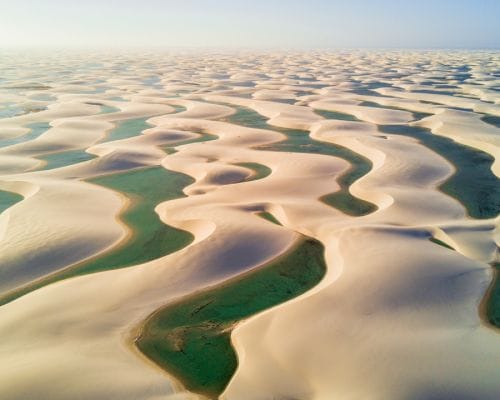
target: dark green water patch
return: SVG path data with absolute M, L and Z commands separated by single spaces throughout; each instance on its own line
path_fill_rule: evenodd
M 184 106 L 180 105 L 175 105 L 169 104 L 170 107 L 174 108 L 176 113 L 182 112 L 187 110 L 188 109 Z
M 360 95 L 368 96 L 383 97 L 387 97 L 373 90 L 369 89 L 353 89 L 349 91 L 351 92 Z
M 162 88 L 161 81 L 161 76 L 150 76 L 150 77 L 143 79 L 142 82 L 144 85 L 149 86 L 156 89 L 160 89 Z
M 319 199 L 329 205 L 348 215 L 353 216 L 361 216 L 370 214 L 377 210 L 377 206 L 367 201 L 357 198 L 353 197 L 347 189 L 347 187 L 342 186 L 342 189 L 338 191 L 324 196 Z
M 23 196 L 13 192 L 0 190 L 0 214 L 4 211 L 10 207 L 23 199 Z
M 303 97 L 308 96 L 313 94 L 311 90 L 299 90 L 293 89 L 293 91 L 296 97 L 297 97 L 296 101 L 297 100 Z
M 158 166 L 139 169 L 130 172 L 120 173 L 89 179 L 88 182 L 93 183 L 120 192 L 132 201 L 120 217 L 121 221 L 131 230 L 132 234 L 127 240 L 105 252 L 90 259 L 40 279 L 0 297 L 0 305 L 7 303 L 25 294 L 54 282 L 80 275 L 127 267 L 147 262 L 169 254 L 186 246 L 193 240 L 193 236 L 188 232 L 168 226 L 161 221 L 153 208 L 161 202 L 184 197 L 183 188 L 194 182 L 192 178 L 186 175 L 168 170 Z
M 282 226 L 282 225 L 271 213 L 267 212 L 261 212 L 256 214 L 258 215 L 258 216 L 274 224 Z
M 352 216 L 362 216 L 370 213 L 376 211 L 377 207 L 373 204 L 357 198 L 349 192 L 349 188 L 355 181 L 369 172 L 372 167 L 371 161 L 364 157 L 342 146 L 323 142 L 312 139 L 307 131 L 281 128 L 274 127 L 267 124 L 267 120 L 255 111 L 244 108 L 239 108 L 237 112 L 228 118 L 229 122 L 254 128 L 267 129 L 271 129 L 283 133 L 287 138 L 283 141 L 257 147 L 260 150 L 280 151 L 300 153 L 319 154 L 332 156 L 341 158 L 349 162 L 351 166 L 338 180 L 341 190 L 337 192 L 322 198 L 326 203 Z
M 118 112 L 121 110 L 118 108 L 113 106 L 103 105 L 101 107 L 101 114 L 106 114 L 111 113 Z
M 459 89 L 459 87 L 455 85 L 441 84 L 437 84 L 436 83 L 435 88 L 440 89 Z
M 378 108 L 394 110 L 399 111 L 404 111 L 409 112 L 413 115 L 415 120 L 419 120 L 434 115 L 430 113 L 419 112 L 415 112 L 407 110 L 406 109 L 392 106 L 387 106 L 376 103 L 374 102 L 364 101 L 359 104 L 360 106 L 364 106 Z
M 369 89 L 374 89 L 383 88 L 392 87 L 392 85 L 385 82 L 371 82 L 367 84 L 364 84 L 365 87 Z
M 441 95 L 450 96 L 454 93 L 450 91 L 435 90 L 425 89 L 418 89 L 416 90 L 411 90 L 411 93 L 420 93 L 424 94 Z
M 168 154 L 172 154 L 177 152 L 176 147 L 193 143 L 199 143 L 218 139 L 219 137 L 216 135 L 206 133 L 202 132 L 203 133 L 199 133 L 199 136 L 194 138 L 188 139 L 187 139 L 183 141 L 176 142 L 174 146 L 170 145 L 168 145 L 160 146 L 160 148 Z
M 52 101 L 56 99 L 56 96 L 46 93 L 41 93 L 37 94 L 29 96 L 31 98 L 29 99 L 40 101 Z
M 315 109 L 314 112 L 319 115 L 327 119 L 339 120 L 352 121 L 360 121 L 358 118 L 353 115 L 338 112 L 323 110 Z
M 38 137 L 50 128 L 50 124 L 47 122 L 36 122 L 25 126 L 31 130 L 27 134 L 23 135 L 13 138 L 8 139 L 0 140 L 0 147 L 4 147 L 9 146 L 16 144 L 30 141 L 35 139 Z
M 470 108 L 459 107 L 453 106 L 449 106 L 439 102 L 423 100 L 419 100 L 419 102 L 423 104 L 427 104 L 439 106 L 439 107 L 448 109 L 453 110 L 467 112 L 472 112 L 474 111 Z
M 379 130 L 384 133 L 408 136 L 418 139 L 423 144 L 449 161 L 456 167 L 456 173 L 439 187 L 442 191 L 458 200 L 467 210 L 470 216 L 477 219 L 494 218 L 500 213 L 500 185 L 498 179 L 491 170 L 494 159 L 489 154 L 458 143 L 448 138 L 433 134 L 426 128 L 403 125 L 380 125 Z
M 14 90 L 45 90 L 52 89 L 52 87 L 43 84 L 33 83 L 34 84 L 30 84 L 13 86 L 4 87 L 3 89 Z
M 481 118 L 483 122 L 485 122 L 496 127 L 496 128 L 500 128 L 500 118 L 499 116 L 487 115 Z
M 0 119 L 5 118 L 9 118 L 38 112 L 43 111 L 48 108 L 44 106 L 30 105 L 22 105 L 11 103 L 4 103 L 6 106 L 0 109 Z
M 193 236 L 189 233 L 166 225 L 159 218 L 154 209 L 161 202 L 184 197 L 183 189 L 194 182 L 192 178 L 186 175 L 168 170 L 159 166 L 155 166 L 128 172 L 99 177 L 87 181 L 120 192 L 133 202 L 121 216 L 121 219 L 134 233 L 130 241 L 122 248 L 117 249 L 88 263 L 79 269 L 85 273 L 95 272 L 99 270 L 120 268 L 150 261 L 183 248 L 193 240 Z
M 462 83 L 467 80 L 473 77 L 472 76 L 472 75 L 468 73 L 464 73 L 460 74 L 455 74 L 449 77 L 448 78 L 448 79 L 453 80 L 457 80 L 461 82 Z
M 296 79 L 305 82 L 318 82 L 318 79 L 315 77 L 309 77 L 294 75 L 287 77 L 291 79 Z
M 322 89 L 327 88 L 332 86 L 332 84 L 330 83 L 321 83 L 317 82 L 319 83 L 309 83 L 307 86 L 314 90 Z
M 235 124 L 247 127 L 259 129 L 267 129 L 276 130 L 281 132 L 284 128 L 275 127 L 268 124 L 267 119 L 258 113 L 249 108 L 241 107 L 235 107 L 232 105 L 237 110 L 234 114 L 222 120 Z
M 79 149 L 75 150 L 72 150 L 48 154 L 36 157 L 40 160 L 45 162 L 44 166 L 39 170 L 48 170 L 67 166 L 90 160 L 96 158 L 96 156 L 92 154 L 88 153 L 83 149 Z
M 262 164 L 249 162 L 243 162 L 241 163 L 235 163 L 234 165 L 243 167 L 251 170 L 254 172 L 253 176 L 249 177 L 246 181 L 252 181 L 262 179 L 268 176 L 272 173 L 272 170 L 268 167 Z
M 429 240 L 434 243 L 441 246 L 451 250 L 455 250 L 455 249 L 446 243 L 434 237 L 431 237 Z
M 500 273 L 500 263 L 495 263 L 491 266 L 494 268 L 494 280 L 487 299 L 486 311 L 487 317 L 490 323 L 495 327 L 500 328 L 500 281 L 499 277 Z
M 14 116 L 19 115 L 23 112 L 22 111 L 19 107 L 19 106 L 15 105 L 12 103 L 4 103 L 1 105 L 0 112 L 0 119 L 6 118 L 10 118 Z
M 381 97 L 388 97 L 386 96 L 381 94 L 374 90 L 380 88 L 391 87 L 392 85 L 382 82 L 371 82 L 371 83 L 360 85 L 360 86 L 350 90 L 350 92 L 360 95 L 370 96 Z
M 276 102 L 292 105 L 294 105 L 297 101 L 297 99 L 285 99 L 281 98 L 283 99 L 274 99 L 271 101 Z
M 125 139 L 136 136 L 139 136 L 143 131 L 152 127 L 152 125 L 146 122 L 151 116 L 125 120 L 117 123 L 115 128 L 110 131 L 106 138 L 101 141 L 102 143 Z M 183 106 L 178 106 L 170 105 L 178 112 L 184 111 L 187 109 Z
M 151 128 L 151 125 L 145 121 L 151 117 L 142 117 L 144 118 L 131 119 L 119 122 L 114 129 L 112 129 L 106 137 L 106 138 L 101 141 L 102 143 L 125 139 L 132 137 L 137 136 L 141 134 L 143 130 Z
M 291 299 L 314 287 L 324 276 L 326 269 L 323 246 L 315 240 L 307 239 L 288 253 L 257 269 L 251 271 L 215 287 L 192 295 L 170 304 L 151 315 L 146 322 L 136 343 L 139 349 L 157 364 L 179 379 L 188 390 L 216 399 L 224 390 L 237 367 L 237 357 L 230 340 L 231 332 L 237 323 L 257 313 Z

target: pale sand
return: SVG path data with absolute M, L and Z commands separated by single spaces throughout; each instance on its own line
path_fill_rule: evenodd
M 383 109 L 381 110 L 377 108 L 358 105 L 356 101 L 330 99 L 326 99 L 321 101 L 315 101 L 310 103 L 310 107 L 322 110 L 333 111 L 353 115 L 361 120 L 377 124 L 385 125 L 388 124 L 399 124 L 406 123 L 412 120 L 413 118 L 412 114 L 406 111 Z
M 5 265 L 0 271 L 2 291 L 9 290 L 61 268 L 78 262 L 100 252 L 121 241 L 126 233 L 121 225 L 116 222 L 116 217 L 123 206 L 120 198 L 110 190 L 78 180 L 106 173 L 116 172 L 125 168 L 154 165 L 159 165 L 165 154 L 155 146 L 162 144 L 175 143 L 178 139 L 193 137 L 184 133 L 168 132 L 153 132 L 153 134 L 140 136 L 121 141 L 101 144 L 89 148 L 87 152 L 99 155 L 98 159 L 63 168 L 0 177 L 0 186 L 10 185 L 11 191 L 23 194 L 23 185 L 30 184 L 38 189 L 22 202 L 9 209 L 9 225 L 3 229 L 3 238 L 0 242 L 0 264 Z M 48 149 L 61 151 L 85 148 L 97 142 L 113 125 L 106 121 L 95 121 L 105 117 L 111 121 L 140 117 L 174 110 L 167 106 L 140 104 L 129 104 L 120 112 L 93 116 L 55 119 L 50 123 L 53 127 L 34 140 L 0 149 L 0 161 L 4 159 L 16 161 L 21 172 L 33 156 L 47 153 Z M 11 178 L 20 183 L 10 184 Z
M 392 89 L 382 88 L 376 91 L 382 94 L 393 97 L 400 97 L 404 99 L 411 99 L 436 103 L 445 106 L 456 107 L 470 109 L 477 112 L 486 113 L 498 116 L 500 115 L 500 106 L 495 104 L 485 103 L 475 99 L 471 99 L 463 97 L 459 97 L 450 95 L 436 94 L 420 93 L 401 91 L 396 91 Z
M 417 122 L 416 125 L 423 126 L 430 129 L 434 133 L 448 137 L 458 142 L 478 149 L 490 154 L 495 160 L 492 166 L 492 170 L 496 176 L 500 177 L 500 129 L 483 122 L 478 114 L 467 112 L 452 110 L 443 110 L 443 111 L 431 117 L 429 117 Z
M 68 81 L 52 83 L 47 91 L 58 99 L 48 110 L 0 121 L 3 137 L 15 137 L 28 131 L 20 125 L 49 120 L 52 128 L 35 140 L 0 149 L 0 188 L 20 193 L 26 198 L 0 215 L 0 260 L 3 288 L 12 287 L 96 254 L 121 241 L 126 232 L 116 219 L 124 201 L 115 192 L 80 181 L 86 178 L 142 166 L 157 165 L 192 176 L 196 181 L 185 189 L 186 197 L 158 204 L 156 211 L 163 222 L 191 232 L 196 239 L 185 249 L 142 265 L 70 279 L 38 290 L 0 308 L 0 397 L 23 400 L 36 394 L 37 399 L 197 399 L 133 349 L 133 336 L 147 316 L 164 304 L 263 264 L 294 244 L 298 232 L 319 239 L 325 246 L 328 271 L 324 280 L 310 292 L 241 323 L 232 336 L 241 364 L 222 398 L 229 399 L 296 398 L 315 400 L 346 399 L 478 398 L 492 400 L 500 395 L 498 334 L 482 321 L 477 310 L 492 277 L 488 263 L 497 258 L 498 220 L 469 220 L 459 202 L 435 189 L 453 173 L 453 165 L 412 138 L 379 133 L 375 124 L 404 124 L 414 120 L 411 111 L 435 114 L 419 122 L 434 132 L 494 154 L 498 129 L 479 121 L 479 111 L 498 115 L 495 95 L 485 66 L 478 61 L 488 55 L 460 53 L 402 53 L 397 55 L 397 68 L 412 78 L 403 80 L 384 71 L 392 56 L 327 54 L 320 57 L 298 54 L 286 56 L 260 55 L 254 69 L 240 70 L 240 64 L 253 61 L 253 56 L 178 56 L 174 65 L 156 54 L 154 72 L 162 73 L 155 88 L 142 82 L 150 76 L 151 55 L 136 58 L 137 66 L 108 75 L 96 70 L 89 74 L 105 81 L 81 86 Z M 241 127 L 220 121 L 235 112 L 232 106 L 246 106 L 269 118 L 269 125 L 310 131 L 314 139 L 344 146 L 372 160 L 373 170 L 350 187 L 351 194 L 378 205 L 377 212 L 363 217 L 350 217 L 316 199 L 339 188 L 335 180 L 350 166 L 342 159 L 320 155 L 256 150 L 251 148 L 284 139 L 279 132 Z M 455 82 L 476 99 L 413 92 L 434 72 L 414 73 L 414 63 L 427 60 L 435 67 L 448 60 L 458 65 L 471 61 L 479 89 Z M 34 157 L 56 150 L 84 149 L 98 158 L 49 171 L 28 171 L 38 165 Z M 148 116 L 151 127 L 133 138 L 99 144 L 117 121 Z M 397 88 L 375 88 L 388 98 L 350 92 L 359 84 L 348 81 L 354 72 L 365 83 L 383 81 Z M 250 161 L 268 166 L 273 172 L 262 180 L 243 182 L 252 172 L 233 164 Z M 157 147 L 196 137 L 204 132 L 218 136 L 217 140 L 176 146 L 177 152 L 167 156 Z M 364 122 L 327 121 L 314 112 L 314 108 L 352 114 Z M 271 211 L 284 226 L 280 227 L 255 216 L 258 211 Z M 309 90 L 297 106 L 272 100 L 294 98 L 297 90 Z M 360 101 L 370 101 L 408 111 L 359 106 Z M 456 253 L 428 241 L 432 235 L 456 248 Z M 100 108 L 89 101 L 115 107 L 120 111 L 99 115 Z M 473 108 L 476 114 L 448 110 L 449 106 Z M 128 58 L 119 55 L 106 61 L 111 66 Z M 93 94 L 78 92 L 89 87 L 105 91 Z M 177 114 L 168 104 L 187 107 Z M 20 102 L 34 95 L 30 92 L 15 99 Z M 74 57 L 65 68 L 82 61 Z M 245 86 L 249 80 L 257 82 L 257 87 Z M 31 81 L 28 75 L 13 83 Z M 90 78 L 83 73 L 74 80 Z M 276 70 L 277 58 L 283 70 Z M 116 95 L 128 101 L 112 100 Z

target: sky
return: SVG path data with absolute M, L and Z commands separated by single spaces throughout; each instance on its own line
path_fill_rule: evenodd
M 110 47 L 125 48 L 130 47 L 173 48 L 184 47 L 289 49 L 376 48 L 500 48 L 500 0 L 229 0 L 0 0 L 0 47 L 88 47 L 93 48 Z

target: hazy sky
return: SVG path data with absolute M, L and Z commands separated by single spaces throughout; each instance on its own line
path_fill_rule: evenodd
M 304 48 L 391 47 L 500 48 L 500 0 L 135 0 L 0 0 L 0 47 L 47 45 L 61 47 L 69 46 L 166 47 L 223 47 Z

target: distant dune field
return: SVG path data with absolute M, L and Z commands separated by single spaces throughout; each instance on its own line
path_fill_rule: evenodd
M 11 400 L 158 400 L 162 399 L 289 400 L 500 400 L 500 285 L 499 281 L 500 145 L 500 53 L 475 51 L 299 52 L 115 52 L 20 53 L 4 51 L 0 71 L 0 398 Z

